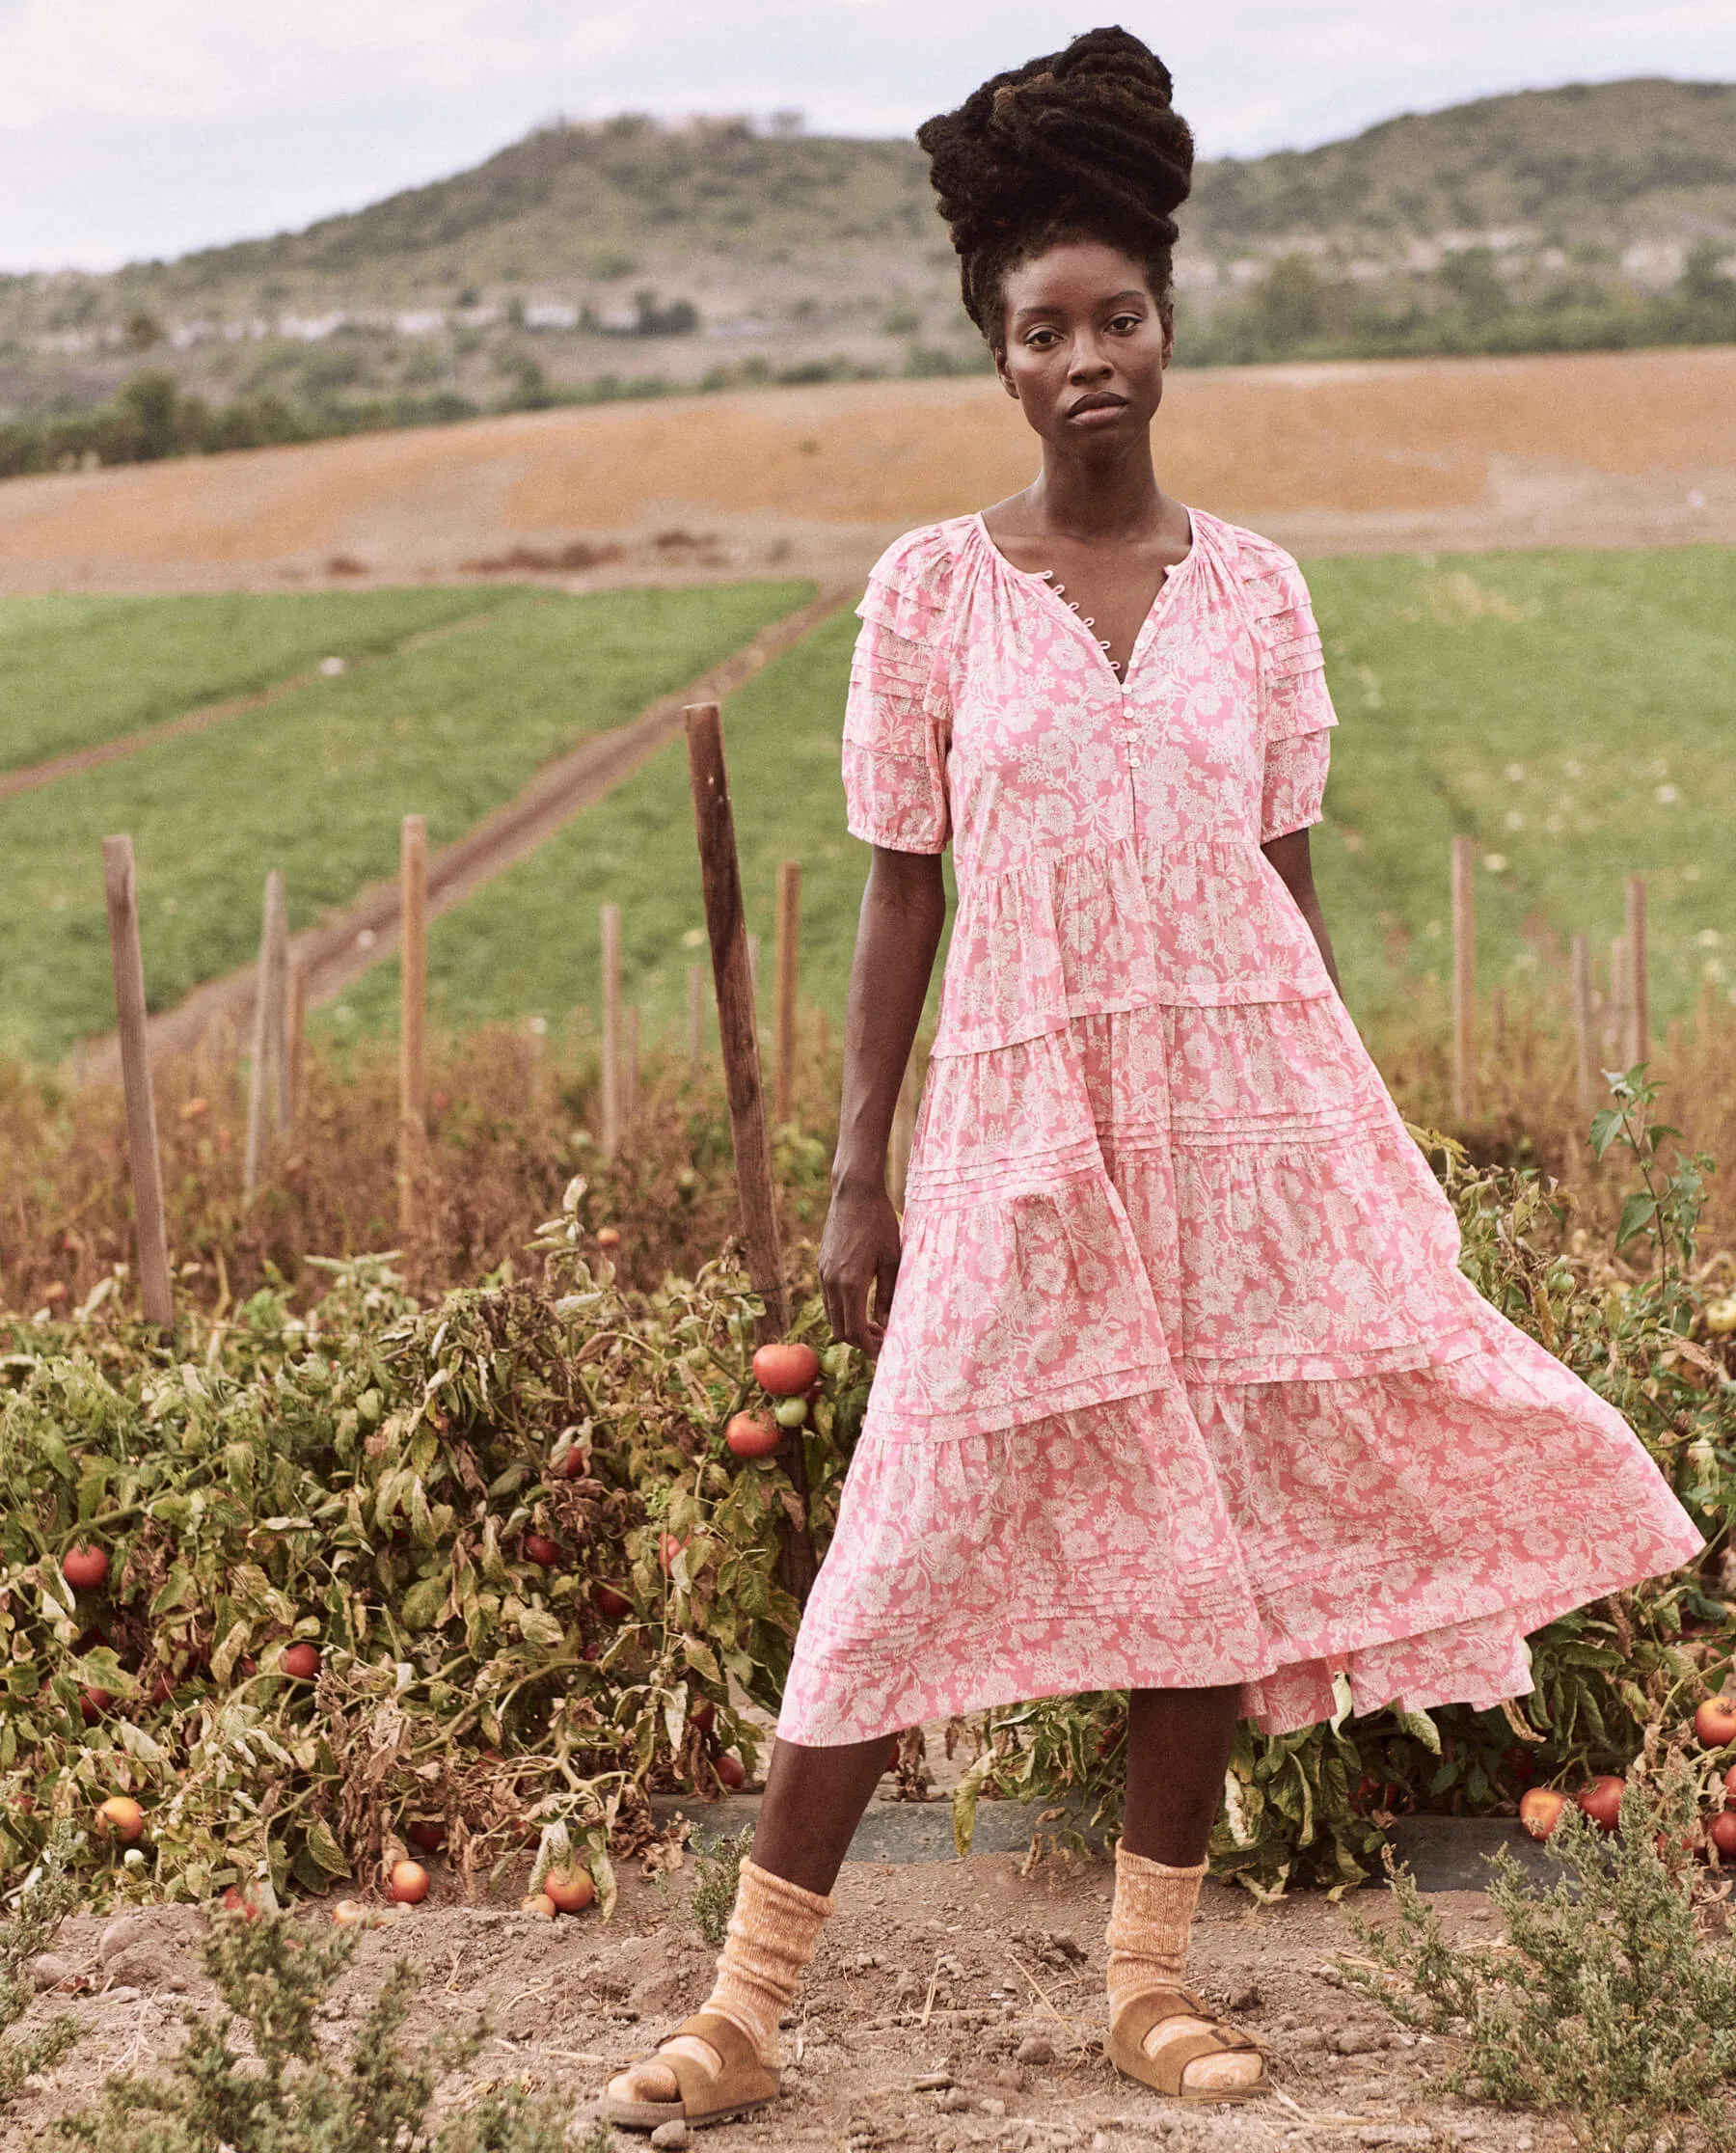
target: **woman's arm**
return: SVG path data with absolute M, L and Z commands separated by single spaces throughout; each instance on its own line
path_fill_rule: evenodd
M 885 1186 L 885 1156 L 897 1097 L 922 1011 L 946 913 L 940 854 L 896 852 L 876 846 L 864 894 L 849 989 L 839 1135 L 831 1174 L 831 1198 L 818 1261 L 827 1317 L 835 1336 L 877 1355 L 882 1341 L 901 1252 L 898 1223 Z
M 1313 935 L 1334 987 L 1342 994 L 1331 944 L 1313 878 L 1308 828 L 1302 828 L 1268 841 L 1261 848 L 1285 884 Z

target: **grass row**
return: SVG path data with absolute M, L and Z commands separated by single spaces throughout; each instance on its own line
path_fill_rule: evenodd
M 142 925 L 151 1006 L 168 1006 L 198 982 L 246 962 L 257 945 L 260 886 L 266 866 L 285 869 L 291 923 L 299 928 L 395 868 L 400 816 L 424 812 L 435 847 L 458 836 L 579 737 L 624 722 L 655 696 L 677 688 L 808 595 L 808 585 L 761 583 L 677 591 L 625 591 L 571 597 L 521 592 L 500 605 L 483 627 L 403 652 L 391 662 L 317 682 L 266 707 L 0 806 L 0 1048 L 50 1056 L 113 1022 L 98 841 L 109 831 L 132 833 L 140 865 Z
M 1482 979 L 1521 985 L 1560 974 L 1567 939 L 1584 931 L 1603 949 L 1621 926 L 1625 875 L 1648 875 L 1655 1007 L 1664 1018 L 1689 1007 L 1709 974 L 1720 993 L 1736 940 L 1736 910 L 1723 862 L 1736 805 L 1736 720 L 1729 698 L 1726 621 L 1736 616 L 1736 556 L 1701 550 L 1336 559 L 1310 566 L 1340 716 L 1326 825 L 1315 834 L 1318 876 L 1353 1009 L 1373 1020 L 1399 1015 L 1449 968 L 1449 843 L 1461 831 L 1479 839 L 1478 935 Z M 433 926 L 429 963 L 436 1006 L 453 1023 L 597 1004 L 599 906 L 622 906 L 626 991 L 654 1031 L 680 1024 L 686 965 L 700 958 L 701 905 L 684 753 L 677 743 L 529 859 Z M 845 833 L 837 742 L 854 618 L 845 612 L 767 668 L 727 705 L 726 741 L 750 929 L 770 940 L 776 860 L 803 863 L 803 997 L 840 1011 L 867 853 Z M 392 1022 L 396 970 L 386 966 L 364 981 L 336 1014 L 341 1030 Z
M 350 661 L 390 652 L 414 634 L 489 611 L 523 594 L 516 586 L 459 586 L 344 592 L 200 595 L 166 598 L 59 595 L 12 599 L 0 604 L 0 770 L 10 770 L 102 743 L 219 699 L 259 691 L 334 657 Z

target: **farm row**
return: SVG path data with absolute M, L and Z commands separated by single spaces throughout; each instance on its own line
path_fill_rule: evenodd
M 326 658 L 330 674 L 211 726 L 0 804 L 0 1043 L 31 1057 L 54 1056 L 112 1020 L 95 855 L 103 832 L 130 829 L 140 860 L 147 971 L 154 1007 L 247 961 L 255 945 L 262 868 L 281 864 L 296 927 L 392 871 L 399 814 L 424 812 L 435 845 L 457 836 L 571 742 L 618 723 L 796 604 L 807 586 L 753 585 L 659 592 L 433 591 L 303 599 L 16 601 L 0 607 L 8 714 L 0 766 L 93 746 Z M 1352 1008 L 1378 1035 L 1434 1006 L 1447 971 L 1449 841 L 1468 830 L 1478 838 L 1479 966 L 1484 984 L 1549 1000 L 1573 933 L 1603 949 L 1620 928 L 1623 875 L 1644 873 L 1651 906 L 1652 1000 L 1660 1027 L 1730 990 L 1736 922 L 1718 864 L 1736 802 L 1736 768 L 1719 747 L 1728 723 L 1723 633 L 1736 603 L 1736 559 L 1711 548 L 1661 552 L 1332 559 L 1311 568 L 1342 720 L 1317 866 Z M 652 1038 L 679 1024 L 701 915 L 685 760 L 672 744 L 528 858 L 434 923 L 430 975 L 436 1017 L 453 1025 L 597 1008 L 600 906 L 621 907 L 626 992 Z M 803 997 L 840 1012 L 864 859 L 843 830 L 836 742 L 854 619 L 844 611 L 771 665 L 727 704 L 727 741 L 751 929 L 769 936 L 775 861 L 803 863 Z M 367 975 L 320 1020 L 349 1039 L 391 1022 L 396 985 L 389 964 Z

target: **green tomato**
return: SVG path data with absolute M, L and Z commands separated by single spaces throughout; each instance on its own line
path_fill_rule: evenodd
M 773 1409 L 773 1417 L 779 1426 L 788 1430 L 801 1427 L 806 1419 L 807 1407 L 805 1399 L 800 1396 L 780 1400 Z

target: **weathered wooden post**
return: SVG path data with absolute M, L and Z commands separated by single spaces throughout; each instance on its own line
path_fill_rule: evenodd
M 128 1155 L 135 1205 L 144 1320 L 165 1330 L 173 1328 L 174 1311 L 161 1177 L 146 1024 L 146 1003 L 131 837 L 118 834 L 103 839 L 104 880 L 127 1128 Z
M 426 822 L 421 815 L 407 815 L 401 825 L 400 858 L 399 1127 L 397 1170 L 399 1233 L 407 1236 L 416 1230 L 426 1146 L 426 1072 L 425 1067 L 427 981 Z
M 281 1104 L 281 1128 L 285 1132 L 292 1128 L 299 1113 L 302 1097 L 308 985 L 306 960 L 300 956 L 289 959 L 288 973 L 285 1077 Z
M 1629 976 L 1628 995 L 1628 1037 L 1624 1054 L 1626 1067 L 1648 1061 L 1650 1054 L 1646 899 L 1645 880 L 1636 873 L 1627 878 L 1625 918 Z
M 1477 1104 L 1476 1038 L 1475 1015 L 1476 990 L 1475 875 L 1477 856 L 1477 841 L 1467 834 L 1453 838 L 1451 858 L 1452 950 L 1452 1102 L 1455 1118 L 1463 1125 L 1475 1114 Z
M 1584 934 L 1572 937 L 1570 952 L 1570 1002 L 1575 1052 L 1575 1089 L 1577 1103 L 1582 1111 L 1593 1111 L 1600 1096 L 1592 1013 L 1591 971 L 1587 938 Z
M 612 1160 L 618 1153 L 623 1120 L 620 914 L 618 905 L 607 904 L 601 908 L 602 1023 L 601 1049 L 600 1148 L 605 1160 Z
M 250 1202 L 258 1189 L 268 1141 L 286 1126 L 285 1098 L 288 1083 L 285 1000 L 287 982 L 287 935 L 285 878 L 281 869 L 272 868 L 265 877 L 259 954 L 258 962 L 243 1175 L 243 1202 Z
M 747 1269 L 765 1311 L 755 1322 L 755 1339 L 764 1344 L 782 1338 L 789 1325 L 789 1303 L 782 1267 L 740 876 L 719 707 L 709 702 L 686 707 L 690 769 Z M 809 1498 L 802 1437 L 796 1431 L 778 1453 L 792 1483 L 801 1516 L 789 1520 L 780 1542 L 779 1578 L 800 1603 L 806 1598 L 817 1566 L 808 1509 Z
M 702 1073 L 704 1061 L 704 992 L 702 967 L 695 964 L 689 966 L 687 972 L 687 1048 L 690 1075 L 696 1079 Z
M 1609 1034 L 1613 1060 L 1624 1071 L 1633 1065 L 1628 1051 L 1632 1044 L 1633 1022 L 1632 994 L 1633 982 L 1630 945 L 1624 933 L 1612 939 L 1610 961 L 1610 982 L 1611 986 Z
M 800 948 L 800 864 L 796 860 L 783 860 L 778 867 L 776 913 L 776 1000 L 774 1016 L 774 1116 L 780 1126 L 792 1119 L 794 1105 Z

